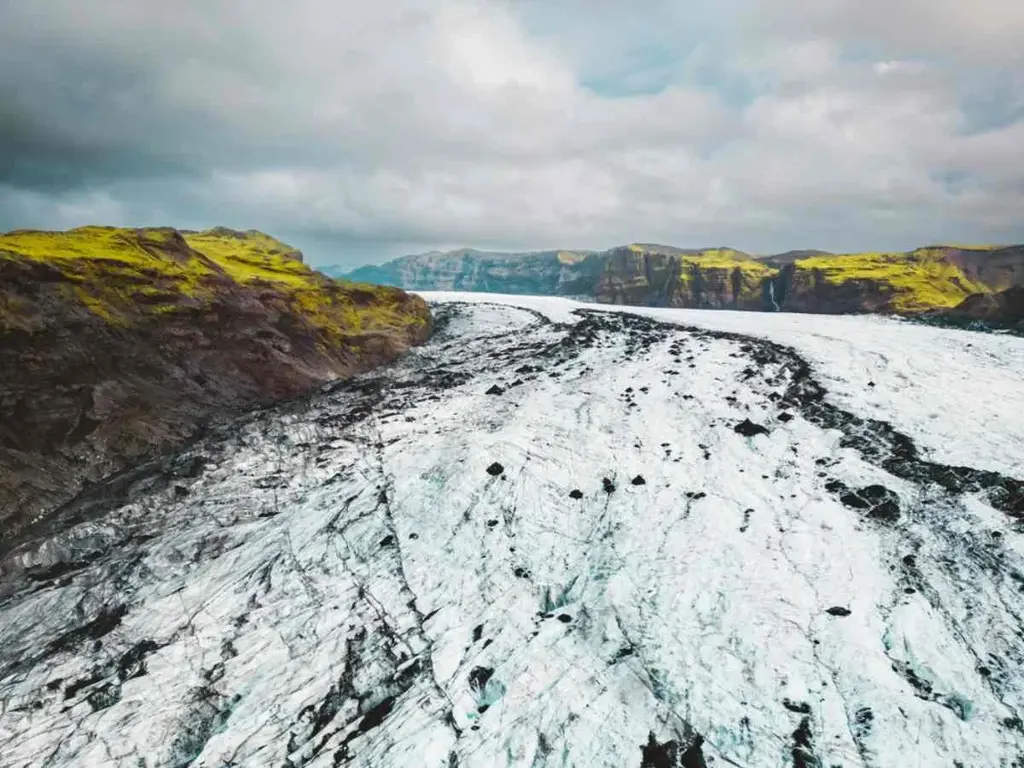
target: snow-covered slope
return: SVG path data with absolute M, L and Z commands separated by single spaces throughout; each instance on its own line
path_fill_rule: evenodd
M 0 766 L 616 766 L 1024 766 L 1024 549 L 1022 341 L 870 319 L 677 311 L 595 312 L 561 299 L 430 295 L 439 320 L 438 336 L 398 365 L 218 430 L 172 460 L 143 468 L 89 492 L 17 546 L 0 550 Z

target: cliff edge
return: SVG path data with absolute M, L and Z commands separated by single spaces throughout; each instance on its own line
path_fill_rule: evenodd
M 972 296 L 995 294 L 1024 284 L 1024 246 L 928 246 L 905 252 L 866 252 L 835 254 L 808 249 L 758 257 L 730 247 L 688 249 L 652 244 L 636 243 L 600 251 L 547 251 L 528 253 L 491 253 L 466 249 L 444 253 L 436 252 L 399 258 L 382 265 L 358 268 L 349 277 L 416 290 L 458 290 L 569 296 L 608 304 L 764 311 L 788 311 L 832 314 L 879 313 L 912 316 L 953 309 Z
M 337 281 L 308 268 L 297 250 L 261 232 L 218 229 L 196 232 L 166 228 L 134 229 L 86 227 L 63 232 L 21 231 L 0 234 L 0 541 L 13 536 L 42 514 L 62 504 L 90 483 L 181 444 L 211 422 L 278 399 L 295 397 L 329 381 L 354 375 L 389 361 L 429 336 L 432 321 L 425 301 L 398 289 Z

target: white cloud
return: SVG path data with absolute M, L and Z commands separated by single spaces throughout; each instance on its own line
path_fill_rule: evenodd
M 731 244 L 759 251 L 795 247 L 907 247 L 954 234 L 961 240 L 1023 239 L 1024 123 L 1012 119 L 1024 101 L 1024 79 L 1009 31 L 1024 31 L 1020 5 L 981 0 L 1000 23 L 978 19 L 947 0 L 931 4 L 936 17 L 926 19 L 919 0 L 840 0 L 811 6 L 791 0 L 701 2 L 694 6 L 651 0 L 627 16 L 619 5 L 556 0 L 543 6 L 482 0 L 395 0 L 386 4 L 301 0 L 289 4 L 186 0 L 171 6 L 152 0 L 83 5 L 69 0 L 44 0 L 0 9 L 0 146 L 0 185 L 0 226 L 82 218 L 152 222 L 157 211 L 183 226 L 220 222 L 293 233 L 316 232 L 383 244 L 380 258 L 406 243 L 600 247 L 632 240 L 663 240 L 682 245 Z M 584 85 L 594 72 L 638 74 L 646 44 L 675 63 L 655 62 L 669 84 L 655 94 L 612 93 Z M 999 88 L 973 106 L 964 101 L 965 82 L 987 84 L 981 65 L 1003 67 Z M 994 104 L 1003 111 L 990 130 L 981 112 Z M 546 12 L 542 30 L 529 13 Z

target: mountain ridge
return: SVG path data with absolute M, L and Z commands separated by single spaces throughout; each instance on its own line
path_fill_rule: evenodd
M 598 251 L 555 249 L 527 252 L 490 252 L 465 249 L 414 254 L 344 272 L 334 267 L 321 268 L 330 274 L 412 290 L 459 290 L 570 296 L 608 304 L 841 314 L 865 312 L 914 316 L 929 312 L 953 310 L 971 296 L 993 294 L 1024 284 L 1024 245 L 993 246 L 929 245 L 908 251 L 833 253 L 812 248 L 758 256 L 732 247 L 690 248 L 648 243 L 632 243 Z
M 135 229 L 93 226 L 61 232 L 15 230 L 0 237 L 0 541 L 76 494 L 84 485 L 181 444 L 212 422 L 273 401 L 298 396 L 326 382 L 371 369 L 427 338 L 432 323 L 425 301 L 395 288 L 339 282 L 308 268 L 299 250 L 257 230 L 180 231 L 166 227 Z

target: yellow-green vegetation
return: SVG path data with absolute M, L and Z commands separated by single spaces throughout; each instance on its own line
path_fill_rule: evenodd
M 723 267 L 730 268 L 747 264 L 759 264 L 752 260 L 748 255 L 732 249 L 722 248 L 713 248 L 705 249 L 694 255 L 685 254 L 682 258 L 685 263 L 693 263 L 701 267 L 712 268 L 719 268 Z
M 888 286 L 893 293 L 888 305 L 893 311 L 910 313 L 929 309 L 955 306 L 972 293 L 989 292 L 989 288 L 983 284 L 972 281 L 956 266 L 944 258 L 941 248 L 926 248 L 908 253 L 856 253 L 805 258 L 795 262 L 798 270 L 817 270 L 828 283 L 839 284 L 851 281 L 869 281 Z
M 209 260 L 190 252 L 174 229 L 134 230 L 110 227 L 91 226 L 60 232 L 22 230 L 0 235 L 0 258 L 22 260 L 47 268 L 60 277 L 61 289 L 68 298 L 75 298 L 90 311 L 113 324 L 124 325 L 138 309 L 156 309 L 158 305 L 149 303 L 135 307 L 134 293 L 147 288 L 160 289 L 181 300 L 198 300 L 203 298 L 203 282 L 221 271 Z
M 692 251 L 659 246 L 648 246 L 633 243 L 627 246 L 628 250 L 638 255 L 648 255 L 678 258 L 685 264 L 698 266 L 704 268 L 731 268 L 748 264 L 759 265 L 749 254 L 730 248 L 710 248 Z
M 308 286 L 311 270 L 303 264 L 298 251 L 268 235 L 254 230 L 239 234 L 223 228 L 194 233 L 184 233 L 184 237 L 189 246 L 213 260 L 235 280 L 242 283 L 258 280 L 283 283 L 297 287 Z
M 404 292 L 392 287 L 332 280 L 326 277 L 327 285 L 320 287 L 307 287 L 287 292 L 285 300 L 295 315 L 322 331 L 331 342 L 337 342 L 355 335 L 386 331 L 392 329 L 411 326 L 422 327 L 428 320 L 427 312 L 411 314 L 409 306 L 402 303 Z
M 777 271 L 755 260 L 731 257 L 727 254 L 715 253 L 708 256 L 682 256 L 683 268 L 680 272 L 679 279 L 682 291 L 687 294 L 692 290 L 696 271 L 702 276 L 705 282 L 713 281 L 731 290 L 733 286 L 733 275 L 738 270 L 740 274 L 738 295 L 733 298 L 737 300 L 747 300 L 760 295 L 762 280 L 776 275 Z
M 698 255 L 684 255 L 680 258 L 684 264 L 698 267 L 704 269 L 725 269 L 732 270 L 738 268 L 746 274 L 765 276 L 776 272 L 759 261 L 750 259 L 731 256 L 727 253 L 721 253 L 717 251 L 703 252 Z
M 576 264 L 582 261 L 586 258 L 585 254 L 571 251 L 558 251 L 557 258 L 560 264 L 571 265 Z
M 296 320 L 318 328 L 332 341 L 357 334 L 427 323 L 426 311 L 411 313 L 404 293 L 396 289 L 336 281 L 305 266 L 297 250 L 261 232 L 220 229 L 182 233 L 170 228 L 133 229 L 91 226 L 62 232 L 18 231 L 0 235 L 0 260 L 21 261 L 39 268 L 64 296 L 112 325 L 125 326 L 137 321 L 140 316 L 171 314 L 209 306 L 213 299 L 247 290 L 271 311 L 293 312 Z M 12 298 L 0 306 L 3 320 L 23 327 L 21 308 Z

